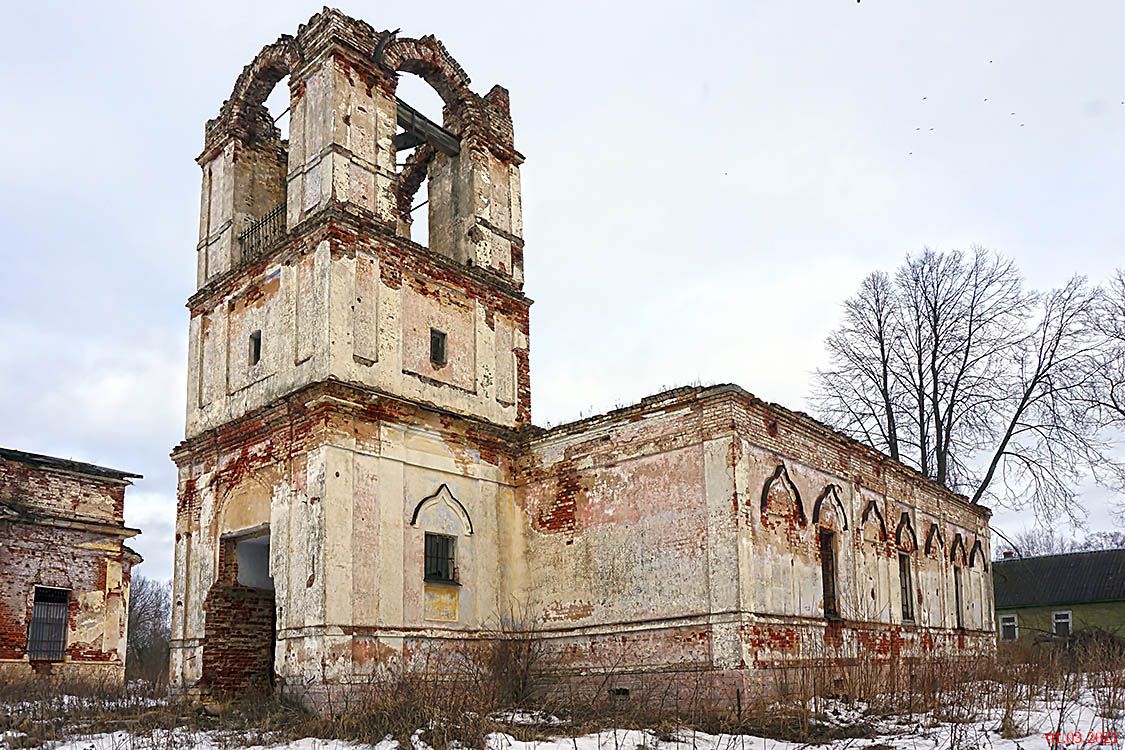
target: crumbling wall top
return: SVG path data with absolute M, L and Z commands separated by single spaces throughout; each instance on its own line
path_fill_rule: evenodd
M 429 34 L 420 38 L 399 37 L 397 31 L 377 31 L 366 22 L 352 18 L 335 9 L 326 7 L 299 28 L 296 36 L 285 34 L 263 48 L 241 72 L 228 99 L 224 102 L 217 117 L 208 121 L 205 128 L 205 147 L 198 161 L 204 163 L 233 136 L 245 142 L 272 133 L 273 124 L 263 104 L 275 85 L 289 74 L 291 91 L 299 93 L 304 78 L 313 70 L 313 63 L 330 54 L 339 56 L 370 78 L 370 84 L 382 87 L 393 96 L 399 72 L 420 76 L 440 95 L 444 103 L 444 127 L 464 139 L 487 148 L 503 160 L 518 164 L 524 159 L 515 149 L 508 91 L 497 84 L 483 97 L 470 90 L 470 77 L 438 39 Z

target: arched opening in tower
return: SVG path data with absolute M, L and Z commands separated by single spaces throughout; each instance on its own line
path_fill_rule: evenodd
M 400 74 L 396 92 L 399 110 L 397 134 L 395 138 L 397 182 L 400 187 L 399 194 L 400 233 L 411 241 L 430 247 L 434 247 L 433 232 L 440 228 L 434 220 L 430 189 L 430 164 L 438 148 L 430 132 L 435 127 L 440 129 L 444 119 L 444 103 L 438 93 L 423 79 L 412 74 Z
M 254 260 L 284 234 L 286 222 L 286 203 L 288 168 L 290 107 L 290 77 L 286 74 L 274 84 L 257 111 L 248 146 L 248 168 L 253 172 L 248 180 L 249 194 L 244 199 L 248 215 L 241 223 L 242 227 L 238 237 L 241 259 L 245 261 Z

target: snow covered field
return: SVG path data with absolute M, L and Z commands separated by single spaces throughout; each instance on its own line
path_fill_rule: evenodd
M 219 717 L 206 715 L 198 704 L 174 703 L 132 686 L 125 694 L 78 697 L 48 690 L 29 692 L 8 687 L 0 704 L 0 750 L 40 747 L 50 750 L 429 750 L 683 750 L 793 750 L 816 747 L 834 750 L 1053 750 L 1060 748 L 1125 750 L 1125 669 L 1108 669 L 1081 674 L 1060 669 L 1021 674 L 1024 680 L 975 679 L 945 682 L 931 692 L 888 693 L 885 683 L 865 701 L 823 698 L 757 705 L 741 720 L 704 721 L 700 726 L 756 728 L 739 734 L 713 734 L 676 727 L 664 714 L 644 714 L 625 702 L 617 713 L 587 714 L 580 723 L 539 711 L 478 709 L 479 699 L 464 703 L 454 712 L 435 710 L 418 713 L 416 703 L 394 704 L 409 710 L 397 714 L 365 705 L 334 720 L 310 715 L 271 700 L 230 704 Z M 395 735 L 383 738 L 389 715 Z M 654 727 L 592 731 L 596 727 Z M 796 737 L 824 738 L 819 742 L 793 741 Z M 367 742 L 347 741 L 324 737 L 349 737 Z M 427 710 L 437 705 L 430 700 L 420 702 Z M 894 706 L 927 706 L 911 711 Z M 448 738 L 478 738 L 463 743 Z
M 829 750 L 978 750 L 1052 750 L 1056 747 L 1119 750 L 1125 747 L 1125 721 L 1103 693 L 1087 687 L 1069 694 L 1052 693 L 1008 713 L 1007 722 L 998 708 L 978 716 L 967 710 L 963 716 L 939 718 L 930 713 L 892 716 L 872 716 L 864 704 L 820 700 L 814 717 L 822 728 L 862 728 L 863 737 L 839 739 L 823 744 L 787 741 L 746 734 L 709 734 L 687 730 L 672 733 L 633 729 L 608 730 L 575 736 L 567 732 L 565 722 L 545 714 L 511 711 L 492 716 L 499 726 L 509 725 L 512 733 L 497 731 L 486 736 L 484 750 L 795 750 L 817 746 Z M 407 748 L 389 737 L 368 744 L 313 738 L 261 743 L 261 739 L 251 742 L 245 732 L 181 728 L 77 735 L 43 745 L 54 750 L 232 750 L 270 748 L 277 750 L 431 750 L 422 731 L 414 733 Z M 0 732 L 0 747 L 12 750 L 27 746 L 29 738 L 23 731 Z M 528 727 L 535 727 L 540 738 L 520 741 L 511 735 L 527 736 Z M 57 698 L 60 707 L 72 705 L 80 699 Z M 9 712 L 29 707 L 25 703 L 4 706 Z M 1057 745 L 1047 735 L 1059 731 Z M 999 730 L 1005 723 L 1008 728 L 1003 738 Z

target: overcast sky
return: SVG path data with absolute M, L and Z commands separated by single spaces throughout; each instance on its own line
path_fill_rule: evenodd
M 428 2 L 346 2 L 339 7 L 377 27 L 441 38 L 483 94 L 496 82 L 508 86 L 523 168 L 527 285 L 532 307 L 533 412 L 536 423 L 567 421 L 683 383 L 736 382 L 759 396 L 803 410 L 824 337 L 838 320 L 841 303 L 870 270 L 894 268 L 908 251 L 985 245 L 1014 257 L 1034 287 L 1049 288 L 1077 271 L 1099 282 L 1125 259 L 1125 60 L 1121 43 L 1125 4 L 1101 1 L 746 0 L 728 3 Z M 168 453 L 183 435 L 187 316 L 184 303 L 193 290 L 203 123 L 213 116 L 256 51 L 319 10 L 312 3 L 37 3 L 9 5 L 0 75 L 5 104 L 0 122 L 0 214 L 4 227 L 0 298 L 0 445 L 91 461 L 146 475 L 128 494 L 127 521 L 145 530 L 133 545 L 148 559 L 139 573 L 169 577 L 176 478 Z M 1087 494 L 1091 529 L 1109 525 L 1104 492 Z M 996 520 L 1004 531 L 1018 531 L 1031 521 L 1024 515 L 1000 512 Z

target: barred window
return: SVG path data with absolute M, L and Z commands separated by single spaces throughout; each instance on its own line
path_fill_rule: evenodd
M 36 586 L 34 590 L 33 611 L 28 633 L 28 654 L 30 660 L 62 661 L 65 655 L 67 620 L 67 613 L 70 592 L 65 589 L 41 587 Z
M 424 577 L 426 581 L 449 582 L 455 582 L 455 538 L 445 535 L 426 533 L 424 555 L 425 560 Z
M 1000 617 L 1000 636 L 1001 640 L 1010 641 L 1016 640 L 1018 636 L 1018 624 L 1016 615 L 1004 615 Z

